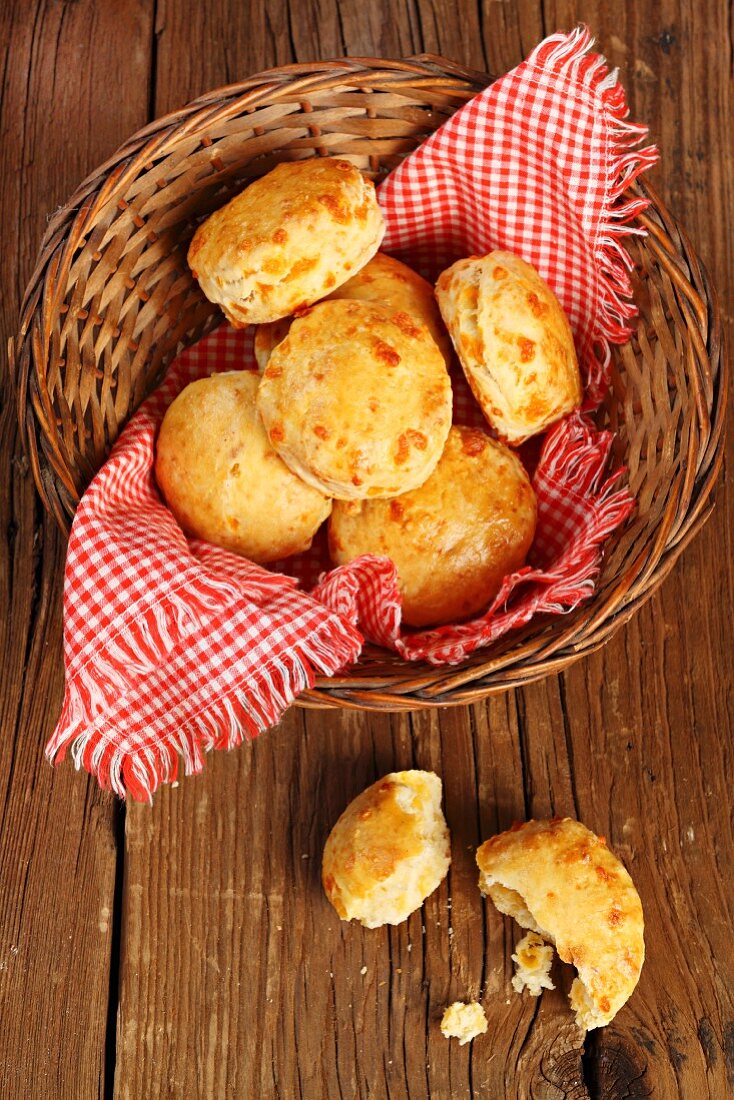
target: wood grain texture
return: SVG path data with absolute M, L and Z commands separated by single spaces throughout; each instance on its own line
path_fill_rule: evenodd
M 229 1095 L 288 1097 L 449 1097 L 724 1096 L 730 1087 L 732 998 L 725 985 L 731 970 L 724 938 L 731 901 L 720 873 L 732 851 L 730 829 L 715 829 L 733 764 L 716 730 L 732 730 L 731 676 L 721 679 L 721 658 L 730 637 L 731 574 L 721 570 L 721 546 L 732 526 L 724 506 L 674 576 L 628 629 L 601 653 L 564 676 L 472 709 L 387 717 L 324 713 L 289 714 L 279 728 L 230 759 L 213 759 L 205 776 L 162 794 L 152 810 L 136 806 L 128 810 L 124 903 L 125 923 L 116 1096 Z M 324 3 L 279 9 L 269 5 L 267 18 L 222 59 L 209 52 L 195 70 L 167 66 L 182 53 L 183 6 L 168 10 L 158 43 L 159 111 L 255 67 L 322 56 L 432 50 L 499 73 L 515 65 L 543 34 L 586 17 L 626 82 L 634 114 L 648 120 L 666 155 L 656 180 L 695 237 L 725 296 L 732 279 L 720 226 L 733 196 L 717 128 L 729 115 L 725 43 L 729 33 L 716 4 L 694 16 L 691 5 L 559 5 L 484 3 L 480 7 L 419 3 L 387 7 Z M 512 994 L 510 952 L 519 932 L 478 899 L 473 853 L 478 841 L 520 817 L 572 813 L 608 836 L 638 880 L 648 918 L 648 958 L 639 991 L 611 1027 L 586 1038 L 575 1028 L 567 1006 L 569 968 L 555 967 L 557 990 L 534 1002 Z M 324 837 L 347 801 L 378 775 L 410 766 L 433 768 L 443 776 L 454 860 L 448 881 L 402 928 L 371 931 L 338 923 L 319 890 L 318 864 Z M 442 1009 L 453 998 L 481 997 L 489 1018 L 489 1034 L 467 1049 L 445 1042 L 437 1028 Z M 710 645 L 686 644 L 698 616 L 689 594 L 704 585 Z M 197 33 L 210 36 L 231 17 L 228 7 L 208 5 Z M 660 89 L 678 87 L 683 118 L 664 104 Z M 718 122 L 692 97 L 696 85 L 704 103 L 717 102 Z M 697 159 L 688 152 L 691 141 L 708 152 Z M 181 990 L 189 1008 L 172 1012 Z M 695 727 L 706 743 L 691 751 Z M 704 31 L 716 23 L 717 49 Z
M 723 1097 L 734 1094 L 732 822 L 734 499 L 725 471 L 714 517 L 652 600 L 603 650 L 561 676 L 471 708 L 395 716 L 291 711 L 277 729 L 231 755 L 213 754 L 205 773 L 126 811 L 120 959 L 113 959 L 112 1001 L 108 1003 L 115 861 L 114 816 L 110 802 L 67 766 L 53 775 L 39 753 L 60 701 L 59 593 L 63 547 L 40 517 L 15 447 L 12 415 L 4 396 L 2 462 L 15 473 L 0 488 L 0 600 L 13 614 L 2 620 L 0 790 L 6 799 L 0 841 L 0 1097 L 90 1097 L 112 1092 L 111 1074 L 105 1078 L 105 1016 L 118 1014 L 116 1044 L 107 1050 L 117 1098 L 157 1097 L 400 1098 Z M 712 273 L 731 329 L 734 181 L 731 5 L 712 0 L 545 2 L 538 0 L 374 0 L 275 0 L 243 7 L 234 0 L 133 2 L 107 6 L 83 0 L 2 9 L 14 58 L 4 68 L 3 132 L 13 133 L 0 182 L 5 248 L 1 251 L 3 330 L 10 331 L 46 211 L 136 126 L 208 89 L 272 65 L 338 55 L 441 52 L 469 65 L 501 73 L 518 62 L 544 34 L 585 19 L 626 85 L 633 116 L 647 121 L 664 154 L 653 180 L 688 230 Z M 479 898 L 473 857 L 477 843 L 514 820 L 548 813 L 573 814 L 609 839 L 638 884 L 646 911 L 648 956 L 638 991 L 610 1027 L 583 1037 L 566 1007 L 570 969 L 555 965 L 556 990 L 535 1001 L 512 994 L 510 952 L 520 933 Z M 450 876 L 422 910 L 400 928 L 369 931 L 338 922 L 319 889 L 319 858 L 326 834 L 347 801 L 382 773 L 416 765 L 441 774 L 454 855 Z M 489 1016 L 489 1034 L 466 1048 L 444 1041 L 437 1026 L 445 1004 L 479 996 Z
M 53 522 L 41 515 L 28 466 L 19 449 L 5 355 L 6 338 L 15 332 L 22 289 L 30 274 L 47 215 L 63 201 L 79 179 L 145 120 L 148 49 L 138 42 L 129 50 L 115 33 L 118 18 L 129 22 L 138 37 L 148 21 L 147 5 L 128 0 L 111 9 L 90 2 L 3 4 L 1 20 L 3 170 L 0 174 L 1 280 L 0 442 L 0 950 L 0 1097 L 22 1100 L 51 1097 L 79 1100 L 103 1095 L 117 849 L 114 801 L 68 767 L 53 773 L 42 753 L 61 706 L 63 683 L 61 652 L 61 586 L 65 548 Z M 118 72 L 125 63 L 130 81 L 109 112 L 96 111 L 112 72 Z M 96 49 L 86 51 L 90 29 Z

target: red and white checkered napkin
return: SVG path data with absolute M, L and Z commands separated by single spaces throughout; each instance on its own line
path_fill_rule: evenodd
M 387 559 L 363 558 L 317 578 L 328 565 L 322 537 L 308 554 L 282 564 L 292 576 L 254 565 L 226 551 L 184 536 L 158 494 L 153 474 L 155 435 L 166 408 L 185 384 L 212 371 L 253 368 L 252 331 L 238 332 L 224 326 L 179 356 L 162 385 L 135 415 L 79 504 L 70 536 L 64 595 L 66 688 L 63 711 L 46 753 L 58 761 L 70 745 L 75 760 L 120 795 L 149 798 L 160 782 L 175 780 L 179 754 L 188 773 L 201 769 L 205 750 L 235 745 L 271 725 L 317 674 L 330 675 L 358 658 L 363 634 L 409 658 L 451 664 L 539 613 L 565 613 L 593 592 L 603 541 L 634 507 L 630 494 L 605 473 L 612 438 L 575 414 L 548 432 L 534 475 L 540 517 L 530 565 L 508 578 L 486 614 L 471 622 L 416 633 L 401 630 L 395 569 Z M 591 53 L 588 30 L 547 38 L 524 63 L 458 111 L 382 184 L 379 195 L 388 226 L 383 247 L 431 276 L 460 256 L 501 248 L 516 252 L 535 265 L 554 288 L 570 318 L 587 381 L 587 406 L 599 401 L 609 360 L 609 343 L 626 340 L 633 309 L 628 272 L 632 266 L 619 237 L 640 230 L 628 224 L 645 202 L 620 198 L 632 179 L 657 158 L 655 148 L 634 149 L 647 131 L 627 122 L 623 91 L 601 57 Z M 477 422 L 479 414 L 460 378 L 454 379 L 456 420 Z

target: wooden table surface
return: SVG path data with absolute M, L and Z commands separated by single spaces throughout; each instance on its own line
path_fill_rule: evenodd
M 41 752 L 59 711 L 62 692 L 61 605 L 64 541 L 41 512 L 18 440 L 5 362 L 0 377 L 0 1098 L 12 1098 L 321 1098 L 608 1097 L 734 1097 L 734 915 L 732 818 L 734 695 L 734 489 L 724 473 L 713 518 L 654 597 L 600 652 L 563 674 L 473 707 L 397 716 L 291 710 L 277 729 L 232 754 L 214 754 L 202 776 L 158 793 L 153 806 L 121 805 L 68 763 L 53 772 Z M 4 0 L 2 7 L 1 345 L 15 329 L 19 304 L 48 217 L 81 179 L 142 124 L 209 89 L 277 64 L 345 54 L 399 56 L 428 49 L 495 73 L 514 66 L 545 34 L 585 19 L 627 87 L 634 118 L 647 121 L 664 155 L 652 179 L 698 245 L 731 322 L 734 242 L 733 8 L 723 0 L 608 0 L 592 3 L 528 0 L 274 0 L 266 6 L 227 0 Z M 536 1000 L 512 994 L 510 954 L 519 932 L 477 896 L 474 850 L 479 841 L 511 821 L 550 813 L 575 815 L 608 838 L 635 878 L 646 909 L 647 960 L 637 992 L 610 1027 L 585 1035 L 576 1029 L 566 1001 L 571 968 L 553 970 L 558 989 Z M 449 879 L 404 926 L 373 931 L 339 923 L 319 889 L 320 850 L 329 828 L 349 798 L 387 770 L 416 766 L 441 773 L 455 853 Z M 437 1023 L 448 1001 L 480 996 L 489 1018 L 489 1033 L 465 1048 L 442 1038 Z

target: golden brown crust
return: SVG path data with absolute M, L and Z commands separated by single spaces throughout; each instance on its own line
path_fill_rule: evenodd
M 374 255 L 384 234 L 384 223 L 375 195 L 374 185 L 346 160 L 318 157 L 280 164 L 210 216 L 195 232 L 188 253 L 188 263 L 205 296 L 221 306 L 229 321 L 237 327 L 272 321 L 286 316 L 324 296 L 332 288 L 344 282 Z
M 580 405 L 582 397 L 581 380 L 569 323 L 555 295 L 532 266 L 511 253 L 497 252 L 461 260 L 442 273 L 435 288 L 439 305 L 467 379 L 487 420 L 507 442 L 516 445 L 544 429 Z
M 272 322 L 257 325 L 255 329 L 253 345 L 254 356 L 260 373 L 263 373 L 273 351 L 287 336 L 292 323 L 293 317 L 285 317 Z
M 454 425 L 450 432 L 441 459 L 430 477 L 420 488 L 388 500 L 353 503 L 335 502 L 329 525 L 330 553 L 335 564 L 343 564 L 366 552 L 390 557 L 398 568 L 404 619 L 409 625 L 422 626 L 458 621 L 484 609 L 496 593 L 504 577 L 523 565 L 534 536 L 536 517 L 536 499 L 527 475 L 516 455 L 482 431 Z
M 437 464 L 450 426 L 452 401 L 450 382 L 441 353 L 425 327 L 417 324 L 406 334 L 396 314 L 372 304 L 353 301 L 321 302 L 295 320 L 286 339 L 274 350 L 261 381 L 258 403 L 271 443 L 294 472 L 323 492 L 343 500 L 390 496 L 423 483 Z
M 326 895 L 343 920 L 357 919 L 367 927 L 400 923 L 437 887 L 447 872 L 450 859 L 448 831 L 441 810 L 441 780 L 431 772 L 412 770 L 386 775 L 357 796 L 343 812 L 328 837 L 323 854 L 322 881 Z
M 255 405 L 259 377 L 252 372 L 226 372 L 191 383 L 176 398 L 165 414 L 156 442 L 156 479 L 171 511 L 186 532 L 263 563 L 307 550 L 318 527 L 330 513 L 331 501 L 295 476 L 271 448 Z
M 429 283 L 405 264 L 379 251 L 363 268 L 329 295 L 325 300 L 351 299 L 379 304 L 405 315 L 397 320 L 410 331 L 413 326 L 413 318 L 425 325 L 439 347 L 448 368 L 454 360 L 451 341 L 442 320 L 433 289 Z M 259 369 L 263 370 L 274 347 L 284 339 L 290 326 L 291 318 L 258 327 L 255 334 L 254 350 Z
M 497 907 L 555 944 L 559 957 L 577 968 L 579 976 L 572 990 L 572 1005 L 578 1012 L 579 1023 L 588 1028 L 607 1024 L 630 996 L 637 983 L 644 959 L 644 922 L 640 898 L 626 869 L 607 847 L 605 841 L 575 820 L 567 818 L 526 822 L 487 840 L 479 849 L 476 857 L 480 872 L 480 889 L 491 897 Z

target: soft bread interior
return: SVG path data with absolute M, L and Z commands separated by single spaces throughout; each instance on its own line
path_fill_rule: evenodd
M 576 1021 L 579 1027 L 589 1030 L 606 1025 L 609 1021 L 608 1015 L 599 1014 L 589 998 L 587 989 L 580 977 L 577 977 L 572 984 L 569 996 L 569 1002 L 576 1015 Z
M 521 993 L 526 987 L 532 996 L 539 996 L 543 988 L 555 989 L 549 973 L 553 958 L 553 947 L 546 944 L 540 935 L 529 931 L 518 943 L 512 958 L 516 965 L 516 972 L 512 979 L 512 985 L 516 992 Z
M 528 929 L 555 945 L 555 938 L 552 933 L 540 927 L 535 919 L 524 898 L 519 892 L 491 879 L 483 871 L 480 875 L 480 891 L 489 897 L 500 912 L 513 918 L 523 927 Z M 601 1016 L 595 1011 L 580 973 L 572 985 L 569 997 L 570 1004 L 576 1015 L 576 1021 L 579 1027 L 588 1030 L 601 1026 L 608 1022 L 607 1018 Z M 530 983 L 524 979 L 524 973 L 518 964 L 517 974 L 513 977 L 513 987 L 518 993 L 526 986 L 533 993 Z M 538 995 L 541 988 L 553 988 L 552 984 L 544 985 L 539 977 L 540 988 L 532 995 Z M 550 962 L 544 973 L 548 981 L 547 973 L 550 967 Z
M 524 899 L 518 892 L 497 882 L 489 882 L 483 874 L 480 878 L 480 888 L 483 894 L 488 895 L 496 907 L 500 912 L 513 918 L 523 927 L 536 933 L 553 942 L 553 936 L 539 926 L 528 908 Z
M 486 1033 L 488 1026 L 487 1017 L 481 1005 L 476 1002 L 465 1003 L 461 1002 L 455 1002 L 445 1010 L 441 1023 L 442 1034 L 447 1038 L 459 1038 L 459 1045 L 464 1045 L 479 1035 Z

